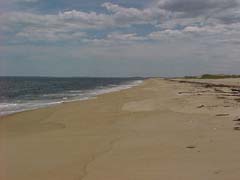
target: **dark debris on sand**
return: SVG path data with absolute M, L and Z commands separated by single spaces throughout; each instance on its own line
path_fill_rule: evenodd
M 194 146 L 190 145 L 192 146 L 188 146 L 185 148 L 192 149 L 196 148 L 196 146 Z
M 218 114 L 215 116 L 229 116 L 229 114 Z
M 240 127 L 234 127 L 234 131 L 235 130 L 239 131 L 240 129 Z

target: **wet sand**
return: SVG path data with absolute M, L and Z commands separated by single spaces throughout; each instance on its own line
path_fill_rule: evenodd
M 95 99 L 61 104 L 53 107 L 20 113 L 0 118 L 0 180 L 7 180 L 142 180 L 201 180 L 205 179 L 218 180 L 240 180 L 240 175 L 240 118 L 240 107 L 238 87 L 240 79 L 217 80 L 217 82 L 210 80 L 201 80 L 201 83 L 194 83 L 195 79 L 190 82 L 178 82 L 182 80 L 169 81 L 158 78 L 147 80 L 140 86 L 118 92 L 101 95 Z M 223 83 L 228 86 L 215 86 Z

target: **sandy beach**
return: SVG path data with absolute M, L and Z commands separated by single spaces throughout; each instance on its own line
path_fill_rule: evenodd
M 0 180 L 7 180 L 240 180 L 240 175 L 240 118 L 240 96 L 237 88 L 240 84 L 240 79 L 196 80 L 181 81 L 180 79 L 166 80 L 159 78 L 145 80 L 141 85 L 126 90 L 102 95 L 90 100 L 66 103 L 51 107 L 19 113 L 0 118 Z

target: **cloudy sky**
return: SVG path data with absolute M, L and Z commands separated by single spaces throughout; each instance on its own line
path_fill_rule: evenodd
M 172 76 L 195 75 L 206 73 L 232 73 L 240 74 L 240 0 L 87 0 L 0 0 L 0 75 L 69 76 Z

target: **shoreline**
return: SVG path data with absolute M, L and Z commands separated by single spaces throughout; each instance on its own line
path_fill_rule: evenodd
M 95 99 L 66 103 L 51 107 L 13 114 L 7 117 L 0 117 L 0 160 L 0 167 L 5 170 L 0 173 L 0 179 L 7 180 L 43 180 L 99 180 L 103 179 L 126 180 L 136 179 L 141 180 L 150 179 L 193 180 L 202 180 L 202 177 L 213 180 L 238 180 L 240 175 L 240 158 L 238 154 L 240 150 L 239 134 L 240 126 L 240 114 L 239 110 L 240 104 L 231 96 L 226 95 L 232 91 L 227 87 L 208 87 L 199 84 L 183 83 L 156 78 L 144 80 L 141 85 L 125 90 L 100 95 Z M 206 84 L 211 82 L 205 79 Z M 233 80 L 228 80 L 231 84 Z
M 28 109 L 24 109 L 17 111 L 4 114 L 0 114 L 0 118 L 12 115 L 19 113 L 32 111 L 44 108 L 47 108 L 60 105 L 62 104 L 74 102 L 90 100 L 102 95 L 105 94 L 117 92 L 125 90 L 141 85 L 146 79 L 142 80 L 136 80 L 126 83 L 124 83 L 120 85 L 111 86 L 107 86 L 104 88 L 100 88 L 89 90 L 90 91 L 100 91 L 93 95 L 92 95 L 88 97 L 83 97 L 79 99 L 64 100 L 64 99 L 61 101 L 48 103 L 45 105 L 37 107 L 30 108 Z M 101 92 L 102 91 L 104 92 Z

